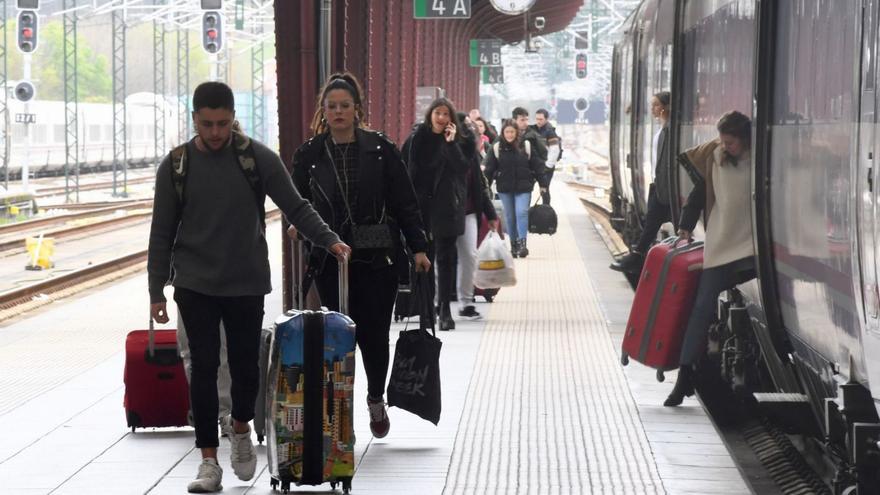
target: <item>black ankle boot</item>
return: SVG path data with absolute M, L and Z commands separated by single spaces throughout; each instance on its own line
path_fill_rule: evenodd
M 519 247 L 518 254 L 520 258 L 525 258 L 529 255 L 529 251 L 527 247 L 527 239 L 524 238 L 519 240 Z
M 440 308 L 439 316 L 440 320 L 439 326 L 441 331 L 455 330 L 455 323 L 451 315 L 450 307 L 448 302 L 445 303 L 441 303 Z
M 693 382 L 693 368 L 689 365 L 683 365 L 679 368 L 679 372 L 677 380 L 673 390 L 664 402 L 663 406 L 670 407 L 674 407 L 680 405 L 685 397 L 693 396 L 695 392 Z
M 517 258 L 519 255 L 519 241 L 517 240 L 512 237 L 510 237 L 511 253 L 513 258 Z

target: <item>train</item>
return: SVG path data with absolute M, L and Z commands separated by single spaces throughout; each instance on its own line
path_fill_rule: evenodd
M 649 98 L 660 91 L 671 91 L 669 164 L 688 148 L 717 137 L 716 122 L 725 113 L 734 109 L 752 118 L 752 203 L 743 220 L 753 223 L 758 278 L 738 286 L 719 298 L 717 321 L 708 332 L 706 362 L 735 394 L 771 415 L 822 455 L 825 481 L 836 495 L 880 493 L 880 293 L 878 289 L 880 246 L 880 200 L 873 157 L 880 154 L 876 90 L 880 41 L 880 0 L 644 0 L 626 21 L 613 53 L 610 123 L 612 225 L 628 243 L 635 243 L 644 224 L 651 169 L 652 137 L 661 125 L 650 117 Z M 677 223 L 692 183 L 680 165 L 670 169 L 672 223 Z
M 24 103 L 10 98 L 8 105 L 9 152 L 8 167 L 11 179 L 20 179 L 24 156 L 28 157 L 29 174 L 33 177 L 63 175 L 66 161 L 66 122 L 65 103 L 61 101 L 37 100 L 28 102 L 26 112 Z M 180 141 L 178 134 L 178 117 L 186 109 L 175 100 L 160 97 L 156 106 L 153 93 L 136 93 L 126 97 L 126 114 L 127 142 L 126 159 L 130 168 L 153 166 L 157 159 L 155 140 L 157 120 L 164 119 L 165 135 L 159 150 L 159 158 Z M 78 103 L 78 140 L 77 147 L 81 174 L 112 169 L 114 160 L 114 123 L 113 105 L 109 103 Z M 16 115 L 34 114 L 37 122 L 30 124 L 16 123 Z M 154 115 L 154 105 L 159 108 L 159 119 Z M 29 130 L 30 140 L 26 137 Z

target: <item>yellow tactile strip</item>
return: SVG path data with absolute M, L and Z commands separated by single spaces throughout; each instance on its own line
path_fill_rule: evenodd
M 665 493 L 651 450 L 611 340 L 599 302 L 564 213 L 560 211 L 559 228 L 555 236 L 529 236 L 530 257 L 517 261 L 518 286 L 504 289 L 491 307 L 470 385 L 448 473 L 444 495 L 483 493 L 502 494 L 576 494 Z

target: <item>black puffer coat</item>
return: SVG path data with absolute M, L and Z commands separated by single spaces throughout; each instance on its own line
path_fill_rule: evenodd
M 355 221 L 359 224 L 372 224 L 381 220 L 383 211 L 391 218 L 389 222 L 393 228 L 392 237 L 399 240 L 401 231 L 411 252 L 427 252 L 427 240 L 417 200 L 410 180 L 395 144 L 382 133 L 360 129 L 356 129 L 356 138 L 359 152 L 358 157 L 359 177 Z M 292 174 L 294 183 L 302 197 L 310 201 L 321 217 L 331 226 L 336 224 L 336 219 L 341 218 L 344 212 L 334 211 L 331 196 L 338 186 L 332 164 L 325 151 L 325 143 L 329 138 L 329 134 L 323 134 L 314 137 L 302 145 L 293 156 Z M 352 252 L 353 261 L 368 261 L 378 267 L 387 265 L 406 258 L 402 253 L 402 246 L 398 244 L 386 253 L 371 249 L 364 252 Z M 326 250 L 314 250 L 318 259 L 313 258 L 310 262 L 321 271 L 326 257 Z
M 508 143 L 501 141 L 491 147 L 485 163 L 485 173 L 490 185 L 495 181 L 498 193 L 524 193 L 532 191 L 537 177 L 544 172 L 544 163 L 532 149 L 531 157 L 526 154 L 524 150 L 518 150 Z M 495 151 L 496 146 L 499 152 L 497 157 Z
M 442 135 L 434 135 L 429 125 L 423 124 L 417 127 L 402 146 L 402 156 L 407 166 L 414 185 L 424 219 L 427 227 L 434 237 L 458 237 L 464 233 L 465 223 L 466 175 L 472 159 L 477 153 L 475 144 L 460 136 L 450 143 L 446 142 Z M 442 143 L 436 145 L 437 153 L 431 153 L 431 145 L 442 139 Z

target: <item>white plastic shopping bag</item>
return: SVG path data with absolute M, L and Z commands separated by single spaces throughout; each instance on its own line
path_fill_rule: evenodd
M 498 233 L 494 231 L 490 231 L 480 246 L 477 257 L 477 268 L 474 278 L 474 285 L 481 289 L 495 289 L 503 287 L 510 287 L 516 285 L 516 278 L 513 257 Z

